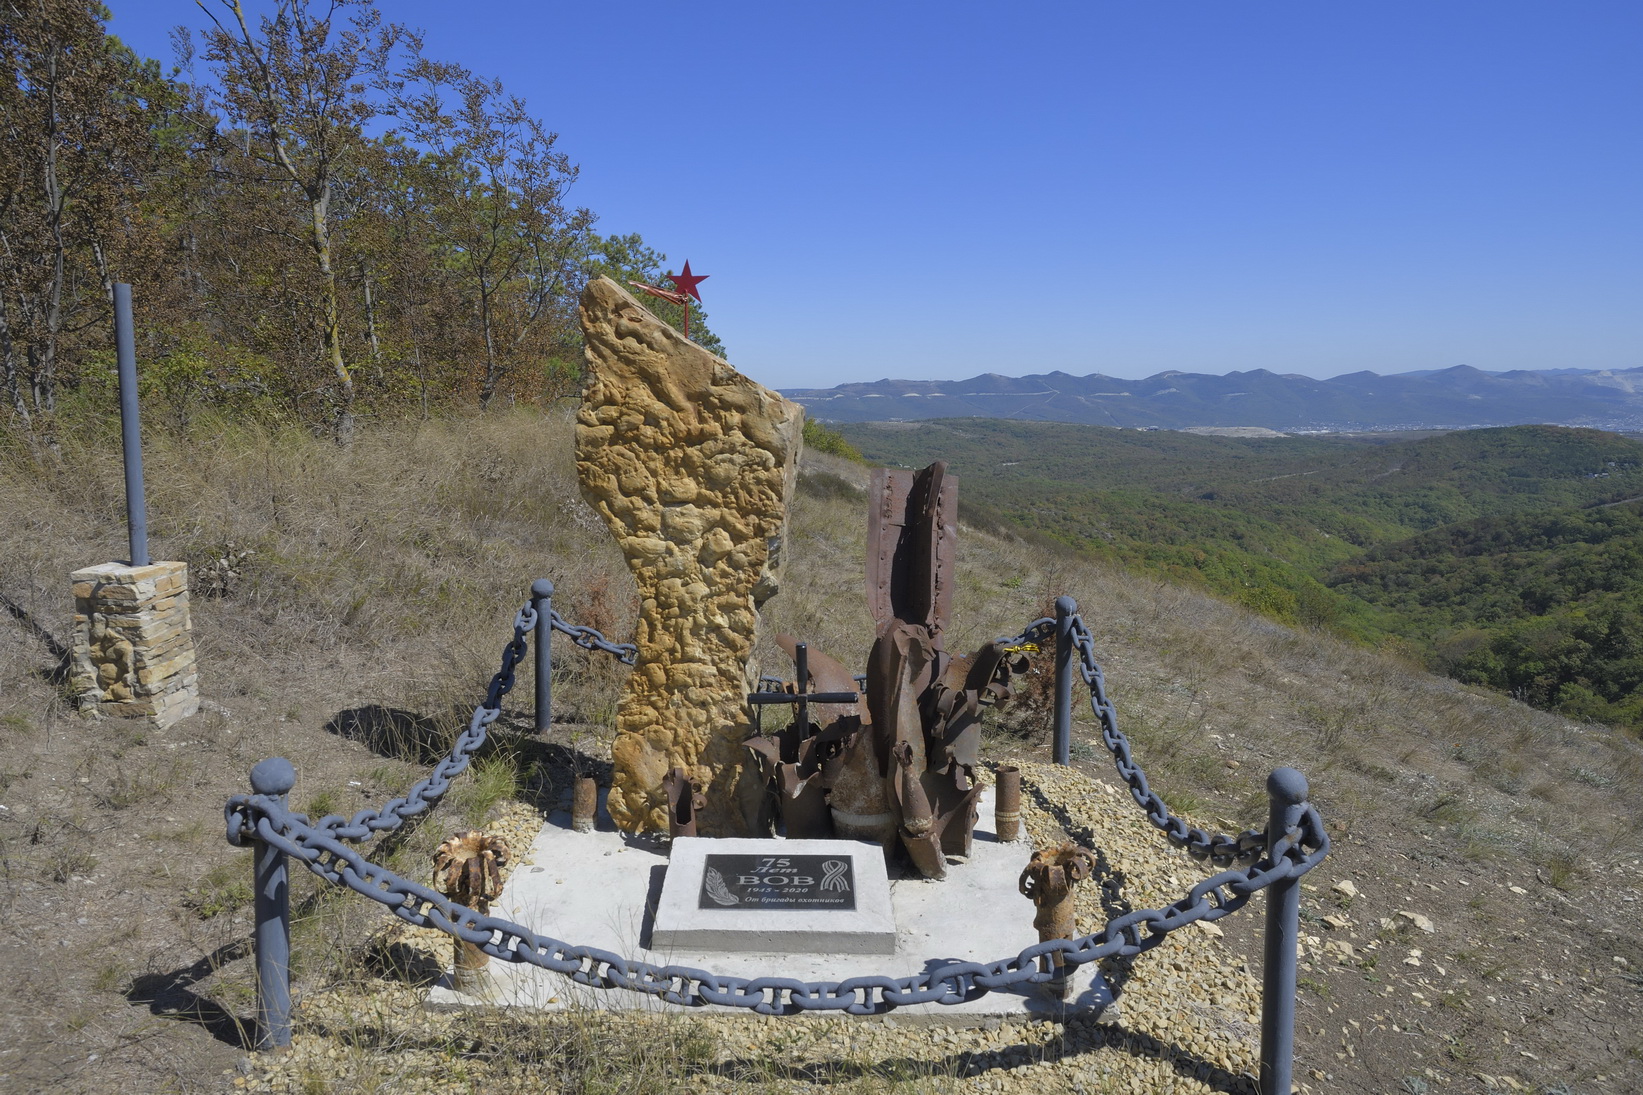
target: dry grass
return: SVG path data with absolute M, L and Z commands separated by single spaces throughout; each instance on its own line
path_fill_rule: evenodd
M 151 430 L 146 453 L 153 558 L 186 559 L 198 581 L 194 612 L 203 694 L 217 705 L 166 740 L 87 728 L 72 713 L 59 663 L 68 637 L 68 571 L 125 554 L 118 441 L 106 422 L 64 429 L 62 459 L 44 462 L 0 444 L 0 767 L 0 857 L 8 916 L 57 933 L 72 879 L 92 876 L 139 889 L 135 865 L 165 862 L 178 880 L 143 891 L 158 910 L 101 933 L 64 984 L 106 1008 L 84 1031 L 41 1028 L 63 990 L 17 993 L 6 1019 L 14 1044 L 117 1045 L 148 1030 L 140 986 L 184 983 L 226 1031 L 249 1014 L 250 972 L 243 955 L 247 896 L 220 836 L 219 806 L 254 761 L 283 751 L 299 765 L 298 808 L 349 812 L 405 789 L 473 710 L 532 579 L 553 578 L 561 614 L 623 640 L 631 633 L 635 595 L 620 556 L 575 489 L 567 416 L 522 410 L 441 421 L 378 425 L 347 451 L 297 430 L 196 418 L 187 434 Z M 1574 902 L 1613 865 L 1643 856 L 1643 757 L 1634 741 L 1422 674 L 1396 656 L 1281 627 L 1202 595 L 1104 569 L 1051 549 L 967 530 L 961 539 L 953 651 L 1020 630 L 1063 591 L 1079 598 L 1126 730 L 1158 791 L 1206 824 L 1264 824 L 1264 772 L 1283 763 L 1306 771 L 1326 820 L 1385 855 L 1439 854 L 1481 871 L 1523 864 Z M 595 1023 L 551 1030 L 554 1020 L 472 1018 L 455 1044 L 421 1044 L 421 1035 L 363 1012 L 326 1020 L 361 1089 L 392 1090 L 402 1062 L 448 1056 L 493 1061 L 498 1091 L 550 1074 L 588 1090 L 661 1090 L 669 1062 L 695 1059 L 688 1026 L 622 1035 Z M 861 587 L 864 470 L 830 457 L 808 459 L 793 511 L 783 591 L 770 603 L 758 654 L 763 672 L 791 673 L 769 636 L 783 629 L 860 668 L 871 634 Z M 447 826 L 476 822 L 511 797 L 551 803 L 565 779 L 534 744 L 504 728 L 500 744 L 427 826 L 380 842 L 376 854 L 414 874 Z M 299 975 L 310 989 L 367 982 L 387 997 L 363 950 L 378 914 L 302 879 L 296 888 Z M 564 649 L 556 656 L 557 764 L 600 764 L 625 669 Z M 189 1058 L 185 1080 L 123 1082 L 124 1087 L 211 1089 L 231 1033 L 156 1055 Z M 942 1078 L 875 1069 L 865 1062 L 843 1090 L 921 1090 Z M 988 741 L 993 751 L 1018 753 L 1044 741 L 1042 720 L 1014 719 Z M 1086 707 L 1079 720 L 1080 755 L 1105 772 Z M 751 1057 L 746 1090 L 761 1089 Z M 1477 931 L 1494 930 L 1478 906 Z

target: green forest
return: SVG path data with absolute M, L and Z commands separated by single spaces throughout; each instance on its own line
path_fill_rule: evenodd
M 1143 573 L 1198 585 L 1288 624 L 1326 629 L 1366 643 L 1398 646 L 1437 670 L 1570 715 L 1643 728 L 1643 443 L 1610 432 L 1542 426 L 1476 430 L 1405 439 L 1398 435 L 1237 438 L 1037 422 L 967 419 L 928 422 L 842 425 L 837 429 L 870 460 L 914 466 L 945 458 L 960 479 L 961 514 L 968 522 L 1055 540 Z
M 85 0 L 0 0 L 0 60 L 11 77 L 0 85 L 0 367 L 8 437 L 50 447 L 63 410 L 106 397 L 113 381 L 112 298 L 116 281 L 133 284 L 145 402 L 183 419 L 209 409 L 293 418 L 346 439 L 359 416 L 431 413 L 436 407 L 547 400 L 577 391 L 582 363 L 575 304 L 587 279 L 600 275 L 659 284 L 667 258 L 638 235 L 601 235 L 595 214 L 571 200 L 578 169 L 545 124 L 495 80 L 429 54 L 417 33 L 386 20 L 371 0 L 286 0 L 255 18 L 236 0 L 204 0 L 208 30 L 176 33 L 177 56 L 166 63 L 137 56 L 106 32 L 108 10 Z M 723 348 L 696 311 L 691 333 L 715 353 Z M 677 325 L 680 306 L 647 297 L 656 313 Z

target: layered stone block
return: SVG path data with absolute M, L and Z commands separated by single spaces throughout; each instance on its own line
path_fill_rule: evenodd
M 156 562 L 141 567 L 109 562 L 71 573 L 75 605 L 72 681 L 82 713 L 148 719 L 164 727 L 197 712 L 199 705 L 198 681 L 190 615 L 187 566 L 182 562 Z

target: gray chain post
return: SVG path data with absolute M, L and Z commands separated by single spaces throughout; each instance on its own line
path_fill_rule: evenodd
M 269 843 L 253 839 L 254 858 L 254 934 L 258 992 L 257 1017 L 257 1049 L 266 1050 L 289 1046 L 291 1039 L 289 884 L 286 854 Z M 253 793 L 275 797 L 282 811 L 287 807 L 286 796 L 295 784 L 295 770 L 289 759 L 272 757 L 255 765 L 249 774 Z
M 1260 1065 L 1260 1091 L 1265 1095 L 1290 1095 L 1292 1080 L 1299 927 L 1300 878 L 1292 877 L 1277 881 L 1267 888 L 1263 972 Z M 1269 795 L 1268 860 L 1276 843 L 1296 828 L 1300 815 L 1298 808 L 1308 800 L 1309 788 L 1305 776 L 1295 768 L 1281 767 L 1273 770 L 1266 781 Z
M 128 526 L 129 564 L 134 567 L 150 565 L 139 417 L 139 407 L 134 344 L 134 329 L 130 284 L 116 282 L 114 289 L 115 328 Z
M 548 579 L 537 579 L 531 586 L 532 605 L 537 614 L 535 629 L 535 729 L 538 734 L 550 730 L 552 720 L 551 671 L 552 597 L 555 585 Z
M 1054 741 L 1054 763 L 1064 766 L 1070 765 L 1071 724 L 1072 720 L 1072 661 L 1074 649 L 1072 634 L 1072 621 L 1077 612 L 1077 604 L 1073 598 L 1063 595 L 1055 600 L 1056 626 Z

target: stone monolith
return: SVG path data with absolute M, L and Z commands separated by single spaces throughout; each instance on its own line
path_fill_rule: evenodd
M 636 583 L 641 603 L 636 667 L 619 705 L 609 814 L 624 831 L 668 831 L 663 778 L 677 766 L 707 789 L 697 826 L 703 836 L 747 836 L 758 815 L 763 782 L 744 743 L 753 733 L 746 697 L 756 683 L 751 661 L 760 605 L 774 593 L 787 509 L 802 441 L 803 409 L 760 385 L 661 322 L 616 283 L 603 277 L 589 284 L 580 302 L 588 368 L 575 438 L 581 492 L 614 531 Z

